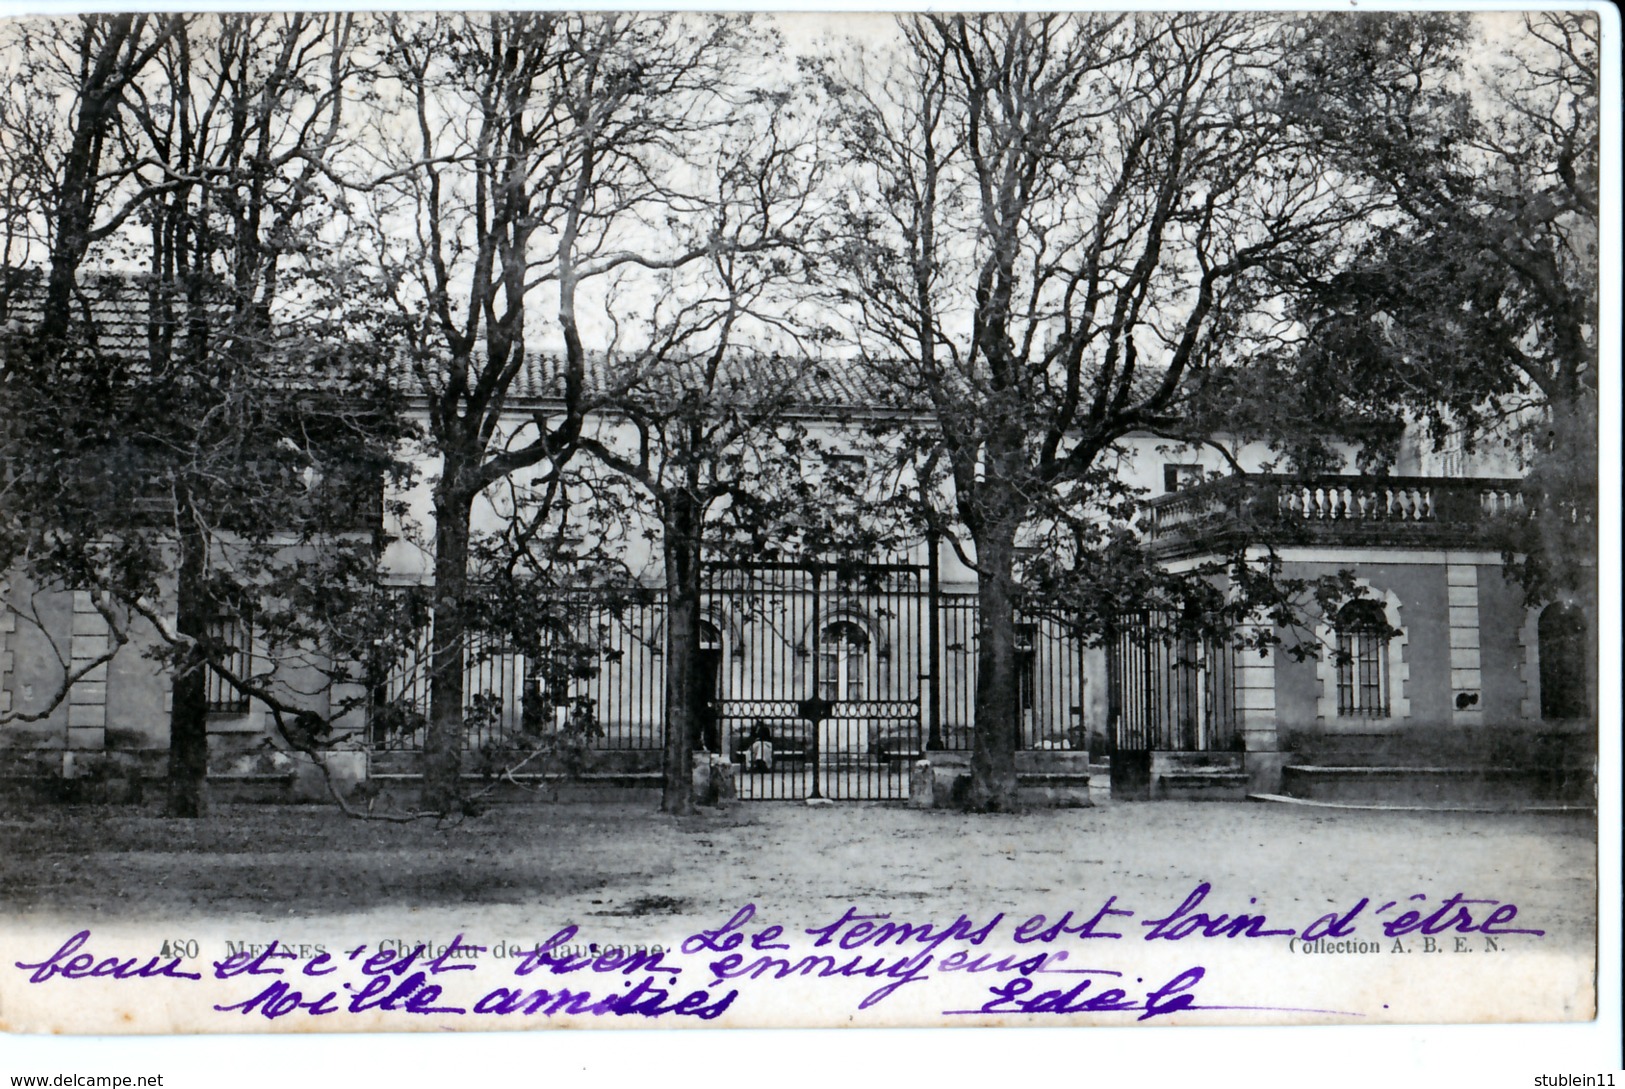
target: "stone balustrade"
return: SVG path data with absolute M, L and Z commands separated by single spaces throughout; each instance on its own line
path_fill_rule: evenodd
M 1404 547 L 1490 545 L 1496 525 L 1525 515 L 1524 500 L 1516 479 L 1343 476 L 1298 477 L 1278 474 L 1253 474 L 1217 480 L 1153 500 L 1144 525 L 1153 548 L 1164 555 L 1209 551 L 1242 543 L 1333 543 Z

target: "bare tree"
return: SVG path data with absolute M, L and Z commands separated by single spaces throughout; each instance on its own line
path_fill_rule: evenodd
M 170 729 L 170 813 L 200 816 L 207 759 L 207 675 L 211 672 L 269 705 L 276 719 L 302 714 L 305 734 L 318 733 L 298 699 L 249 673 L 216 631 L 223 617 L 279 634 L 271 642 L 316 655 L 314 620 L 272 604 L 298 599 L 319 563 L 306 547 L 319 535 L 331 544 L 329 600 L 369 570 L 372 536 L 354 517 L 387 461 L 389 415 L 378 398 L 380 373 L 354 334 L 355 300 L 333 279 L 332 238 L 321 238 L 325 162 L 338 142 L 356 57 L 352 17 L 295 15 L 169 21 L 116 88 L 80 96 L 117 102 L 95 115 L 103 131 L 87 142 L 76 128 L 55 156 L 42 146 L 41 161 L 62 163 L 59 181 L 69 182 L 89 146 L 93 179 L 77 197 L 65 189 L 46 202 L 51 261 L 38 294 L 42 349 L 18 340 L 7 358 L 8 395 L 29 399 L 35 410 L 7 436 L 31 494 L 13 534 L 20 555 L 67 586 L 99 586 L 161 638 L 175 667 Z M 329 655 L 323 668 L 343 673 L 355 663 L 355 654 Z M 138 46 L 109 32 L 121 58 Z M 112 209 L 90 229 L 96 207 Z
M 1382 197 L 1386 229 L 1363 238 L 1344 261 L 1298 285 L 1296 315 L 1313 332 L 1294 364 L 1325 401 L 1357 405 L 1387 417 L 1406 411 L 1430 420 L 1437 440 L 1457 442 L 1510 442 L 1526 457 L 1525 497 L 1531 516 L 1516 527 L 1505 548 L 1532 602 L 1570 593 L 1592 582 L 1596 563 L 1600 114 L 1598 21 L 1588 14 L 1545 12 L 1525 16 L 1422 13 L 1408 16 L 1317 18 L 1288 71 L 1294 110 L 1347 175 L 1374 183 Z M 1475 64 L 1484 48 L 1496 52 L 1495 64 Z
M 322 204 L 315 184 L 341 135 L 345 95 L 355 91 L 356 23 L 352 16 L 231 16 L 176 36 L 162 53 L 164 79 L 132 109 L 124 154 L 139 165 L 135 175 L 157 192 L 146 218 L 150 267 L 148 348 L 154 373 L 213 371 L 214 388 L 248 392 L 236 371 L 264 366 L 264 355 L 277 353 L 271 318 L 291 256 L 312 247 L 310 213 Z M 171 716 L 171 812 L 182 816 L 199 812 L 207 760 L 206 644 L 211 616 L 222 608 L 206 580 L 213 525 L 224 512 L 240 513 L 240 504 L 210 494 L 206 458 L 197 472 L 174 473 L 175 527 L 178 542 L 177 633 L 194 641 L 192 654 L 177 669 Z M 304 376 L 288 374 L 283 378 L 296 387 Z M 238 402 L 250 406 L 261 399 L 249 395 Z
M 540 468 L 537 498 L 575 449 L 588 413 L 640 380 L 640 369 L 590 365 L 623 354 L 620 337 L 675 275 L 716 258 L 712 201 L 694 190 L 723 129 L 735 76 L 759 38 L 742 18 L 541 14 L 392 20 L 384 65 L 387 101 L 376 142 L 385 151 L 366 185 L 379 257 L 395 300 L 414 392 L 427 403 L 429 454 L 440 463 L 433 487 L 433 627 L 425 769 L 426 805 L 455 809 L 465 702 L 463 666 L 470 601 L 470 524 L 476 497 L 521 469 Z M 548 398 L 524 405 L 513 395 L 523 369 L 540 361 L 553 372 Z
M 830 87 L 847 102 L 846 145 L 855 184 L 846 265 L 855 330 L 867 358 L 932 416 L 922 482 L 940 466 L 953 515 L 973 542 L 980 612 L 971 805 L 1001 810 L 1015 806 L 1017 547 L 1034 522 L 1081 516 L 1092 502 L 1103 519 L 1118 496 L 1106 463 L 1116 442 L 1133 431 L 1174 427 L 1196 378 L 1261 314 L 1270 297 L 1264 274 L 1272 264 L 1301 259 L 1360 212 L 1338 194 L 1276 107 L 1268 74 L 1292 47 L 1288 25 L 1256 17 L 1181 14 L 1164 16 L 920 16 L 901 21 L 901 43 L 876 80 L 834 78 Z
M 66 100 L 55 110 L 12 104 L 8 140 L 14 154 L 30 159 L 39 181 L 37 230 L 43 238 L 48 276 L 39 332 L 46 342 L 65 336 L 76 273 L 92 245 L 111 236 L 154 192 L 144 186 L 127 187 L 130 164 L 107 154 L 136 80 L 185 23 L 179 16 L 125 15 L 84 15 L 75 20 L 15 24 L 11 46 L 17 77 L 47 95 L 53 91 Z
M 152 193 L 146 189 L 123 190 L 130 168 L 105 150 L 115 139 L 127 89 L 182 23 L 175 18 L 87 15 L 74 20 L 12 22 L 4 27 L 3 73 L 13 85 L 30 87 L 36 93 L 9 98 L 0 109 L 0 146 L 4 153 L 4 224 L 6 279 L 0 294 L 8 302 L 21 270 L 32 266 L 48 268 L 47 288 L 35 325 L 41 336 L 35 355 L 48 356 L 47 346 L 65 335 L 75 277 L 91 245 L 113 234 Z

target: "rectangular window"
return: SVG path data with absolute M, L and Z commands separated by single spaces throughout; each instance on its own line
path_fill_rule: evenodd
M 821 652 L 820 673 L 820 697 L 828 702 L 863 700 L 866 681 L 866 661 L 863 650 L 846 645 L 826 645 Z
M 841 664 L 839 653 L 833 644 L 825 643 L 820 647 L 819 678 L 819 697 L 826 702 L 836 702 L 840 697 L 840 685 L 839 672 Z
M 1386 718 L 1389 714 L 1387 666 L 1388 637 L 1384 633 L 1364 627 L 1356 627 L 1338 632 L 1338 694 L 1339 716 Z
M 857 625 L 849 621 L 838 621 L 825 628 L 819 642 L 819 664 L 818 695 L 828 702 L 864 699 L 867 681 L 869 640 Z
M 1165 493 L 1172 493 L 1201 484 L 1206 479 L 1201 465 L 1168 463 L 1163 465 L 1164 489 Z
M 246 679 L 252 673 L 251 627 L 238 616 L 222 616 L 209 620 L 206 631 L 214 660 L 235 676 Z M 215 671 L 209 668 L 206 674 L 207 712 L 219 714 L 245 714 L 249 709 L 249 699 Z
M 846 669 L 844 698 L 848 700 L 861 700 L 865 697 L 866 667 L 866 658 L 863 650 L 848 646 L 845 664 Z

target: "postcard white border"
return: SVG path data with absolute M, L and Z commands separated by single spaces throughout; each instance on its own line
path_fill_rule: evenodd
M 165 1087 L 228 1086 L 237 1089 L 462 1084 L 474 1077 L 494 1085 L 711 1087 L 756 1084 L 957 1085 L 1121 1083 L 1339 1086 L 1533 1086 L 1538 1074 L 1613 1074 L 1625 1084 L 1621 962 L 1621 593 L 1621 289 L 1621 15 L 1613 3 L 1346 3 L 1275 1 L 1260 3 L 981 3 L 964 7 L 1012 10 L 1076 8 L 1222 10 L 1588 10 L 1602 21 L 1602 162 L 1600 376 L 1601 531 L 1599 661 L 1614 683 L 1599 692 L 1598 929 L 1597 1019 L 1589 1023 L 1534 1025 L 1183 1028 L 1148 1036 L 1143 1028 L 772 1030 L 709 1032 L 632 1031 L 363 1036 L 53 1037 L 0 1035 L 0 1086 L 16 1074 L 165 1074 Z M 844 0 L 816 5 L 658 2 L 500 5 L 417 0 L 402 7 L 423 10 L 558 6 L 581 9 L 875 11 L 877 6 Z M 143 10 L 370 9 L 367 3 L 172 2 L 128 5 Z M 73 0 L 0 0 L 0 16 L 59 15 L 107 8 Z M 942 6 L 907 0 L 877 10 L 925 10 Z

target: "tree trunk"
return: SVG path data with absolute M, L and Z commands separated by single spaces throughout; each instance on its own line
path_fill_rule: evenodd
M 1594 595 L 1598 556 L 1597 423 L 1594 399 L 1569 389 L 1551 397 L 1521 488 L 1528 508 L 1525 517 L 1504 523 L 1503 549 L 1507 553 L 1509 574 L 1516 576 L 1530 605 L 1562 599 L 1576 593 Z
M 1568 591 L 1588 591 L 1596 578 L 1598 498 L 1596 483 L 1598 471 L 1598 430 L 1594 402 L 1579 390 L 1567 390 L 1562 398 L 1553 398 L 1549 405 L 1549 429 L 1543 465 L 1537 462 L 1546 496 L 1536 524 L 1541 537 L 1541 551 L 1548 569 L 1549 597 Z
M 698 640 L 701 598 L 699 547 L 686 531 L 686 518 L 673 519 L 684 524 L 668 526 L 664 548 L 667 586 L 664 771 L 661 810 L 673 814 L 692 813 L 694 806 L 692 771 L 695 733 L 700 724 L 696 711 L 700 695 L 698 683 Z
M 448 456 L 442 478 L 434 493 L 435 549 L 432 638 L 429 665 L 430 711 L 423 756 L 422 806 L 441 815 L 456 812 L 460 804 L 460 782 L 466 693 L 464 663 L 469 585 L 468 569 L 471 512 L 474 496 L 460 482 L 460 467 Z
M 968 804 L 972 810 L 1007 812 L 1017 809 L 1015 754 L 1017 743 L 1017 691 L 1014 604 L 1014 542 L 1016 521 L 1011 520 L 992 523 L 977 542 L 978 592 L 978 644 L 971 788 Z
M 172 690 L 168 774 L 167 816 L 182 818 L 197 818 L 206 814 L 205 785 L 208 750 L 207 721 L 207 664 L 204 654 L 192 648 L 180 664 Z M 198 640 L 206 638 L 210 609 L 205 583 L 207 540 L 195 527 L 189 500 L 183 494 L 177 518 L 182 529 L 178 540 L 177 633 Z
M 667 590 L 664 772 L 661 810 L 670 813 L 693 812 L 693 756 L 703 721 L 703 701 L 709 693 L 701 692 L 699 652 L 702 582 L 702 512 L 691 491 L 696 481 L 689 480 L 690 490 L 678 489 L 669 494 L 663 506 L 663 545 Z
M 134 73 L 118 73 L 120 59 L 135 28 L 133 15 L 89 16 L 82 26 L 80 45 L 89 61 L 81 87 L 72 130 L 73 138 L 52 194 L 57 205 L 51 243 L 41 329 L 43 338 L 50 342 L 65 338 L 70 324 L 70 307 L 78 269 L 88 249 L 94 211 L 91 203 L 96 192 L 102 146 L 111 138 L 111 126 L 120 104 L 111 85 L 117 72 L 120 82 Z M 99 24 L 104 35 L 89 57 L 92 28 Z

